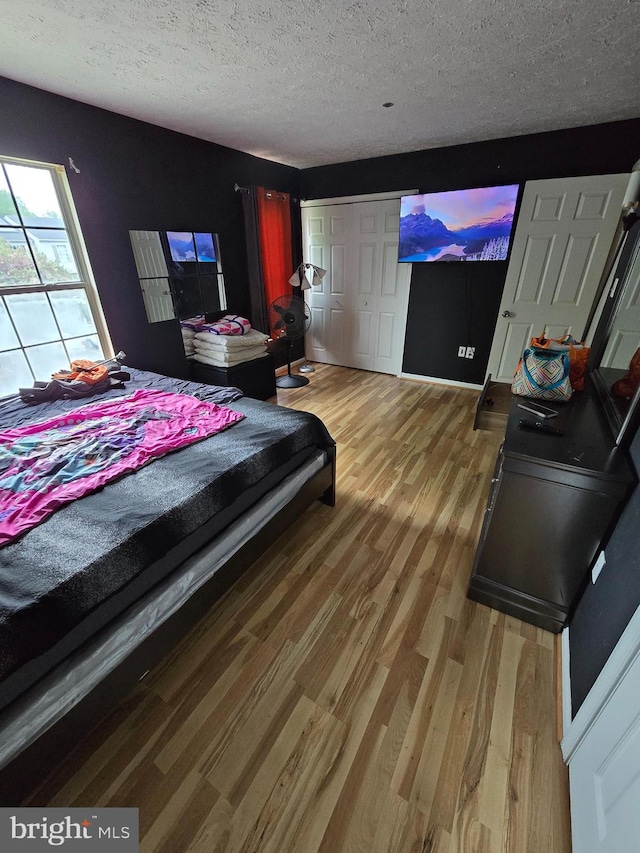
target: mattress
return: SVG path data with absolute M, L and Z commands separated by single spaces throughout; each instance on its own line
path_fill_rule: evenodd
M 133 377 L 123 390 L 106 392 L 110 396 L 129 394 L 137 388 L 148 387 L 193 394 L 203 399 L 224 404 L 246 416 L 227 430 L 168 455 L 90 495 L 64 507 L 15 542 L 0 549 L 0 709 L 13 700 L 227 528 L 319 450 L 333 447 L 333 441 L 321 421 L 313 415 L 242 397 L 237 389 L 219 388 L 129 369 Z M 13 397 L 0 402 L 0 430 L 47 418 L 106 395 L 97 395 L 85 401 L 59 401 L 27 407 Z
M 123 661 L 139 643 L 167 620 L 199 589 L 247 542 L 275 516 L 327 462 L 327 452 L 319 451 L 233 523 L 209 545 L 187 560 L 163 581 L 157 584 L 76 651 L 71 654 L 0 714 L 0 769 L 26 747 L 57 722 Z

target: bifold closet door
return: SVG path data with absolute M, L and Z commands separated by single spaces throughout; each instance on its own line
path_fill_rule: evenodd
M 307 338 L 307 357 L 312 360 L 391 374 L 400 374 L 405 332 L 411 265 L 398 263 L 399 199 L 383 200 L 303 208 L 303 228 L 305 247 L 305 260 L 328 270 L 320 286 L 306 292 L 312 315 L 312 326 Z

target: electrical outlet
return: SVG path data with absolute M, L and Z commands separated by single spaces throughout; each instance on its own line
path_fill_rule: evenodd
M 459 346 L 458 349 L 458 357 L 465 358 L 466 356 L 466 352 L 467 348 L 464 346 Z
M 469 359 L 473 359 L 475 355 L 475 347 L 466 347 L 465 357 Z

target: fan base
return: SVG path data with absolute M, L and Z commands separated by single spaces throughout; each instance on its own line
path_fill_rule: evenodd
M 297 375 L 291 375 L 287 374 L 276 378 L 276 386 L 280 388 L 294 388 L 301 387 L 309 383 L 309 379 L 303 376 Z

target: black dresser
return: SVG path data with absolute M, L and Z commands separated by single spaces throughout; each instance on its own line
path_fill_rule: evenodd
M 593 564 L 636 480 L 634 471 L 626 453 L 616 448 L 600 399 L 589 377 L 585 391 L 575 393 L 566 404 L 548 404 L 560 413 L 546 422 L 565 434 L 561 437 L 519 429 L 519 420 L 536 418 L 516 405 L 523 399 L 513 398 L 506 428 L 505 439 L 497 458 L 487 507 L 468 592 L 468 597 L 555 633 L 565 626 Z
M 262 400 L 267 400 L 276 395 L 274 358 L 269 352 L 266 356 L 236 365 L 227 367 L 218 367 L 201 363 L 194 360 L 192 369 L 194 381 L 203 383 L 227 387 L 233 386 L 239 388 L 247 396 Z

